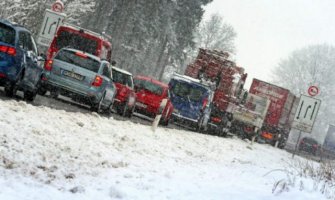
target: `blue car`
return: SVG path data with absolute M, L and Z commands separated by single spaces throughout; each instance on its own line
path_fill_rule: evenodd
M 38 53 L 35 42 L 29 30 L 19 25 L 13 24 L 9 22 L 4 20 L 0 20 L 0 86 L 4 86 L 6 96 L 10 97 L 14 96 L 17 90 L 22 90 L 24 93 L 24 99 L 28 101 L 33 101 L 36 95 L 39 86 L 39 82 L 43 69 L 39 63 L 41 59 L 38 57 Z
M 58 94 L 69 97 L 73 100 L 82 103 L 88 104 L 95 112 L 105 111 L 110 112 L 111 108 L 116 92 L 116 88 L 112 80 L 112 69 L 109 63 L 93 55 L 75 49 L 67 48 L 62 48 L 55 56 L 52 60 L 47 60 L 44 66 L 44 73 L 42 77 L 42 86 L 43 90 L 50 91 L 52 97 L 57 98 Z
M 169 83 L 170 99 L 174 107 L 174 110 L 172 114 L 172 122 L 185 126 L 190 127 L 190 128 L 195 127 L 199 131 L 206 131 L 211 110 L 211 105 L 213 97 L 213 92 L 209 86 L 202 84 L 199 80 L 186 76 L 174 74 Z

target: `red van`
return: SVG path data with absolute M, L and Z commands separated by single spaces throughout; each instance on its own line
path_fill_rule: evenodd
M 101 34 L 96 33 L 76 26 L 70 25 L 63 25 L 58 28 L 56 35 L 55 35 L 47 52 L 47 60 L 49 60 L 62 48 L 66 47 L 75 49 L 80 50 L 93 55 L 110 62 L 111 60 L 111 56 L 112 46 L 110 42 Z

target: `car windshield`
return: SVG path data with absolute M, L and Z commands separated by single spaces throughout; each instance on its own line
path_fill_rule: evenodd
M 12 45 L 16 44 L 15 43 L 15 31 L 14 29 L 10 27 L 0 23 L 0 42 L 2 42 Z
M 55 58 L 55 59 L 63 61 L 68 63 L 73 64 L 80 67 L 87 69 L 96 73 L 99 71 L 100 66 L 100 62 L 94 59 L 87 56 L 79 56 L 82 54 L 78 54 L 77 56 L 76 52 L 65 50 L 63 50 L 59 52 Z
M 150 81 L 146 80 L 136 79 L 135 78 L 134 83 L 138 90 L 144 89 L 153 93 L 160 96 L 163 94 L 163 88 L 159 85 L 155 84 Z
M 177 81 L 173 87 L 172 89 L 172 93 L 178 96 L 183 97 L 187 97 L 191 100 L 193 101 L 197 101 L 201 100 L 202 97 L 206 91 L 206 89 L 199 86 L 188 84 L 190 83 L 186 83 Z
M 117 70 L 113 69 L 112 71 L 113 79 L 114 82 L 129 86 L 129 87 L 133 88 L 133 85 L 132 76 L 128 74 L 123 73 Z
M 98 44 L 99 43 L 95 40 L 85 37 L 84 37 L 81 35 L 69 32 L 63 31 L 59 33 L 59 34 L 56 41 L 56 47 L 59 49 L 66 47 L 77 49 L 91 54 L 96 55 L 97 52 L 96 51 Z

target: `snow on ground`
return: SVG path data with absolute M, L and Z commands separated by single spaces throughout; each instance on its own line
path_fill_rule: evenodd
M 282 170 L 292 164 L 291 154 L 267 145 L 252 144 L 233 138 L 222 138 L 204 135 L 188 131 L 159 127 L 154 134 L 149 126 L 129 121 L 123 121 L 117 120 L 112 117 L 101 116 L 95 113 L 58 110 L 43 106 L 33 106 L 22 101 L 10 100 L 0 100 L 0 199 L 13 200 L 22 200 L 71 199 L 76 200 L 135 199 L 183 199 L 201 200 L 232 199 L 324 199 L 325 197 L 307 186 L 301 191 L 298 186 L 293 188 L 287 192 L 278 193 L 272 193 L 272 189 L 275 182 L 287 176 Z

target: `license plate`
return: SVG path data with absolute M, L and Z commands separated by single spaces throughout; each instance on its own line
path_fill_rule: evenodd
M 75 79 L 78 80 L 82 81 L 84 78 L 85 77 L 81 75 L 73 72 L 71 71 L 64 70 L 63 73 L 64 76 L 70 77 Z
M 144 104 L 139 102 L 136 102 L 136 106 L 140 107 L 145 108 L 148 106 Z

